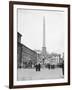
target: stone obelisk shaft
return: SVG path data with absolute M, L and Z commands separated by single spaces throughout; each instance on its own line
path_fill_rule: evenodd
M 42 54 L 45 58 L 46 54 L 46 47 L 45 42 L 46 44 L 45 39 L 46 39 L 45 36 L 46 38 L 45 32 L 46 34 L 45 29 L 45 16 L 43 16 L 43 43 L 42 50 Z
M 45 17 L 43 15 L 43 47 L 45 47 Z

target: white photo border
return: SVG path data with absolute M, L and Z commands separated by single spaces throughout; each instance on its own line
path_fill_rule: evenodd
M 13 54 L 14 58 L 13 56 L 13 75 L 14 73 L 13 77 L 13 81 L 14 85 L 27 85 L 42 84 L 46 84 L 57 83 L 61 83 L 68 82 L 68 40 L 67 42 L 68 38 L 68 8 L 58 7 L 51 7 L 47 6 L 49 7 L 41 6 L 36 6 L 22 5 L 14 5 L 13 8 L 13 17 L 14 15 L 13 22 L 14 20 L 13 25 L 13 36 L 14 34 L 13 39 L 13 44 L 14 42 L 13 47 L 14 47 L 13 50 L 14 51 Z M 18 8 L 33 9 L 37 9 L 52 10 L 60 10 L 64 11 L 66 20 L 65 23 L 66 21 L 65 25 L 66 24 L 65 39 L 65 49 L 64 54 L 65 52 L 65 59 L 64 57 L 65 62 L 64 60 L 65 69 L 64 67 L 65 71 L 64 69 L 65 76 L 64 74 L 64 79 L 55 79 L 51 80 L 53 79 L 49 80 L 51 79 L 47 80 L 38 80 L 24 81 L 17 81 L 17 10 Z

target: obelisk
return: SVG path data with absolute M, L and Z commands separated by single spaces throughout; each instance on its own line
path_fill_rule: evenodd
M 45 16 L 43 16 L 43 41 L 42 52 L 43 56 L 46 56 L 46 43 L 45 45 L 46 41 L 45 43 L 46 39 L 45 41 L 46 37 L 45 30 Z
M 42 53 L 42 58 L 43 64 L 44 66 L 44 62 L 46 58 L 47 53 L 46 52 L 46 43 L 45 45 L 46 41 L 45 43 L 46 39 L 45 28 L 45 16 L 43 16 L 43 40 Z

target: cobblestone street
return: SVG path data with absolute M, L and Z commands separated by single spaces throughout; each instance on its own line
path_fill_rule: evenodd
M 43 69 L 40 70 L 42 71 L 37 71 L 37 73 L 35 69 L 18 69 L 18 75 L 17 80 L 21 81 L 20 80 L 22 81 L 23 80 L 37 80 L 50 79 L 57 79 L 62 78 L 62 69 L 61 68 L 51 69 L 50 70 L 45 68 Z

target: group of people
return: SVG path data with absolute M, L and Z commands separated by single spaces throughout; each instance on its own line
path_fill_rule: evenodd
M 36 64 L 35 65 L 36 71 L 40 71 L 41 69 L 41 65 L 42 64 L 38 63 Z M 62 73 L 64 76 L 64 61 L 62 64 Z M 49 67 L 50 67 L 50 66 L 49 65 Z
M 39 63 L 35 65 L 36 71 L 40 71 L 41 69 L 41 64 Z

